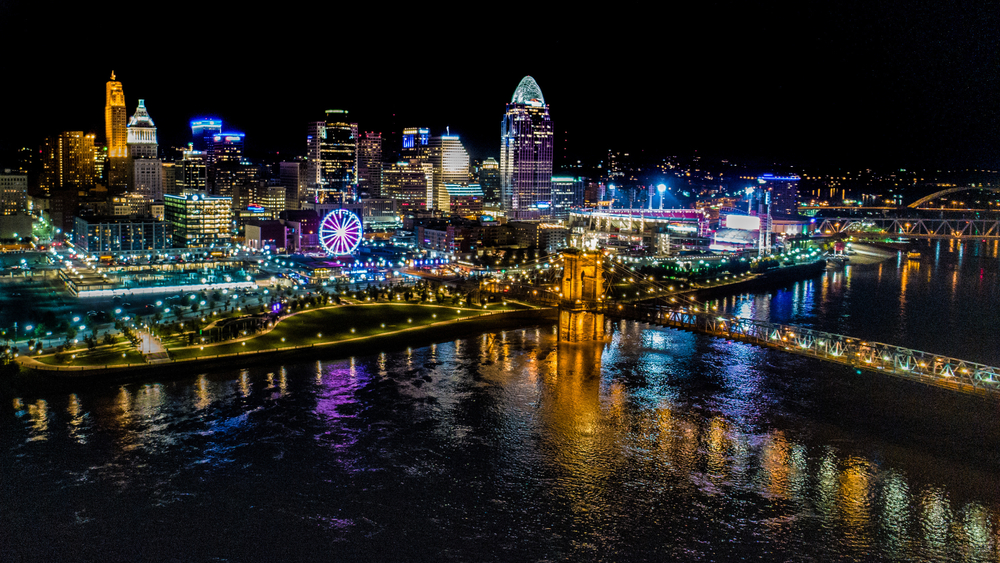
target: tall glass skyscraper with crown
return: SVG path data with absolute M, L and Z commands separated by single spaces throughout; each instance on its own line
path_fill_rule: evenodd
M 507 106 L 502 125 L 500 170 L 501 178 L 502 203 L 508 218 L 516 220 L 523 219 L 538 219 L 551 213 L 551 181 L 554 150 L 554 129 L 549 114 L 549 108 L 537 83 L 531 76 L 525 76 L 520 82 Z

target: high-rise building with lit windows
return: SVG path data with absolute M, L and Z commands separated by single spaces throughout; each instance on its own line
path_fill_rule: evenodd
M 357 172 L 358 196 L 363 199 L 376 198 L 381 197 L 382 150 L 382 134 L 375 132 L 364 132 L 358 140 L 358 161 Z
M 327 193 L 332 192 L 348 201 L 353 201 L 356 196 L 355 192 L 357 159 L 357 124 L 348 122 L 346 110 L 326 110 L 325 132 L 321 144 L 321 162 L 320 185 L 316 193 L 317 202 L 322 203 L 331 198 Z
M 553 125 L 549 115 L 549 108 L 537 83 L 531 76 L 525 76 L 520 82 L 508 104 L 501 126 L 501 157 L 500 162 L 502 202 L 509 219 L 533 219 L 549 214 L 551 207 L 551 180 L 554 151 L 553 134 Z
M 124 188 L 127 184 L 128 179 L 127 120 L 127 113 L 122 84 L 116 80 L 114 71 L 106 85 L 105 127 L 106 135 L 106 144 L 108 148 L 107 159 L 107 179 L 109 187 L 119 189 Z
M 433 185 L 431 197 L 427 205 L 446 212 L 451 210 L 449 193 L 445 186 L 449 185 L 460 186 L 469 186 L 469 169 L 470 159 L 468 154 L 457 135 L 444 135 L 431 137 L 429 141 L 429 160 L 433 167 Z
M 40 186 L 46 194 L 65 189 L 79 189 L 93 186 L 95 182 L 94 134 L 85 134 L 81 131 L 65 131 L 56 136 L 46 138 L 42 150 L 42 168 L 39 180 Z
M 208 140 L 218 134 L 222 134 L 222 120 L 218 118 L 200 118 L 189 121 L 192 132 L 192 145 L 194 150 L 205 151 L 207 148 Z
M 27 195 L 28 177 L 26 173 L 21 173 L 8 169 L 0 171 L 0 215 L 11 215 L 27 213 Z
M 181 196 L 169 195 L 164 196 L 165 221 L 171 225 L 174 247 L 189 248 L 219 246 L 227 245 L 231 242 L 232 218 L 232 200 L 228 197 L 218 197 L 200 193 L 190 193 Z
M 326 121 L 317 121 L 315 122 L 310 122 L 307 127 L 307 146 L 304 184 L 306 185 L 307 193 L 310 200 L 315 202 L 316 196 L 316 192 L 322 181 L 322 144 L 325 137 Z
M 429 128 L 417 127 L 408 127 L 403 130 L 400 155 L 402 160 L 422 159 L 426 160 L 428 156 L 428 150 L 430 139 L 430 132 Z
M 144 100 L 140 99 L 136 110 L 129 122 L 127 128 L 127 142 L 129 161 L 128 193 L 142 196 L 151 199 L 161 199 L 163 195 L 162 164 L 158 157 L 158 148 L 156 128 L 144 105 Z
M 491 204 L 497 204 L 501 202 L 501 181 L 499 164 L 494 158 L 490 157 L 482 162 L 479 171 L 479 180 L 484 196 L 484 203 Z

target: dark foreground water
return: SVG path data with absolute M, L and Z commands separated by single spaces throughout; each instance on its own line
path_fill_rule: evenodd
M 892 560 L 991 561 L 1000 559 L 1000 432 L 993 403 L 738 343 L 629 323 L 610 322 L 608 343 L 558 345 L 552 327 L 533 327 L 404 351 L 338 361 L 251 367 L 76 393 L 6 398 L 0 405 L 0 561 L 573 561 Z M 855 322 L 854 303 L 887 292 L 881 283 L 910 265 L 890 263 L 818 278 L 771 294 L 727 301 L 760 317 L 768 306 L 817 325 Z M 825 282 L 827 306 L 840 312 L 809 315 Z M 908 285 L 908 316 L 918 295 L 941 289 L 931 282 L 926 289 Z

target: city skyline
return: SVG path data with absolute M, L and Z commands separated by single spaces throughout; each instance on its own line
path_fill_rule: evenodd
M 37 6 L 13 2 L 0 7 L 0 32 L 25 49 L 10 60 L 10 75 L 32 86 L 19 111 L 6 111 L 0 128 L 0 149 L 5 152 L 66 130 L 103 133 L 103 84 L 113 70 L 123 85 L 129 115 L 141 97 L 155 109 L 161 147 L 177 146 L 190 138 L 190 119 L 218 115 L 230 129 L 246 132 L 248 152 L 305 155 L 308 123 L 322 120 L 326 109 L 347 109 L 363 131 L 381 132 L 386 139 L 408 126 L 429 126 L 437 136 L 447 128 L 461 137 L 472 158 L 499 157 L 498 133 L 509 91 L 528 74 L 541 83 L 552 109 L 557 154 L 594 161 L 611 150 L 642 151 L 657 155 L 693 153 L 807 165 L 1000 168 L 1000 124 L 997 67 L 999 16 L 986 3 L 968 4 L 962 10 L 911 3 L 869 7 L 863 3 L 802 7 L 787 12 L 745 8 L 681 7 L 663 22 L 618 10 L 600 23 L 573 30 L 555 25 L 543 33 L 513 32 L 508 43 L 526 45 L 527 53 L 515 56 L 499 43 L 499 15 L 488 11 L 470 12 L 453 33 L 426 34 L 421 44 L 446 43 L 454 47 L 440 62 L 423 55 L 420 64 L 406 59 L 409 52 L 430 47 L 406 46 L 400 39 L 440 14 L 423 14 L 412 22 L 392 15 L 378 20 L 374 57 L 355 52 L 360 63 L 349 75 L 324 75 L 313 58 L 298 55 L 318 45 L 299 39 L 281 24 L 305 25 L 302 14 L 278 15 L 272 20 L 223 8 L 206 8 L 204 14 L 158 13 L 155 26 L 164 37 L 139 50 L 99 51 L 82 59 L 50 54 L 67 52 L 92 30 L 121 27 L 148 13 L 140 7 L 99 17 L 75 6 L 53 22 Z M 196 21 L 217 23 L 216 41 L 174 43 Z M 365 32 L 345 31 L 345 44 L 365 44 Z M 560 15 L 542 10 L 537 17 L 557 23 Z

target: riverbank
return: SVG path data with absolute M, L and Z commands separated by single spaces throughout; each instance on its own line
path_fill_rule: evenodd
M 555 309 L 526 309 L 522 310 L 488 313 L 459 320 L 451 320 L 379 334 L 367 335 L 336 341 L 282 348 L 268 349 L 150 364 L 89 369 L 61 370 L 34 369 L 22 366 L 21 373 L 2 383 L 4 390 L 20 393 L 44 390 L 66 390 L 139 381 L 152 377 L 172 379 L 216 368 L 240 369 L 254 365 L 278 364 L 291 361 L 300 362 L 306 360 L 332 360 L 359 355 L 370 355 L 454 340 L 488 332 L 517 329 L 557 322 L 558 316 Z
M 907 250 L 904 248 L 897 248 L 898 245 L 891 245 L 887 243 L 883 246 L 878 246 L 870 244 L 864 244 L 852 243 L 851 247 L 853 254 L 849 255 L 848 262 L 852 265 L 865 265 L 883 262 L 897 257 L 898 252 Z
M 780 288 L 822 274 L 826 267 L 826 262 L 821 260 L 816 262 L 776 268 L 751 277 L 708 287 L 696 288 L 682 292 L 699 300 L 714 299 L 740 293 Z

